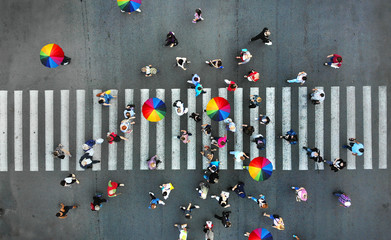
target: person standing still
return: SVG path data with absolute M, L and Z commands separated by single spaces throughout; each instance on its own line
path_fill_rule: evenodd
M 249 40 L 251 41 L 249 42 L 255 41 L 260 39 L 267 45 L 272 45 L 272 41 L 269 38 L 269 37 L 271 34 L 270 30 L 269 29 L 265 27 L 262 31 L 262 32 L 257 35 Z

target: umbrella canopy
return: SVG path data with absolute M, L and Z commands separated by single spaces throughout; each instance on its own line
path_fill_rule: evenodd
M 55 68 L 62 63 L 62 62 L 64 58 L 64 53 L 61 47 L 56 44 L 52 43 L 53 44 L 48 44 L 43 47 L 40 52 L 40 57 L 41 63 L 45 66 L 49 68 Z
M 219 121 L 226 119 L 229 116 L 230 112 L 230 105 L 228 101 L 224 98 L 220 97 L 215 97 L 209 101 L 206 107 L 206 110 L 207 114 L 212 120 Z
M 259 181 L 263 181 L 267 179 L 272 175 L 273 167 L 272 163 L 266 158 L 264 157 L 258 157 L 256 158 L 255 158 L 250 162 L 248 170 L 249 170 L 250 175 L 254 180 Z
M 144 102 L 144 103 L 142 107 L 142 111 L 143 115 L 148 121 L 155 122 L 162 120 L 165 117 L 166 113 L 166 106 L 164 102 L 161 99 L 157 98 L 151 98 Z
M 266 229 L 262 228 L 258 228 L 258 229 L 253 230 L 250 234 L 248 239 L 251 240 L 272 240 L 273 238 L 271 233 Z
M 140 8 L 141 2 L 141 0 L 117 0 L 117 3 L 118 5 L 121 9 L 122 10 L 126 12 L 131 12 L 135 11 Z

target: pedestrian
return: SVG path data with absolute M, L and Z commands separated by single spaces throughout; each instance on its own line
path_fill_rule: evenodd
M 124 115 L 125 119 L 128 119 L 132 117 L 135 117 L 135 105 L 133 104 L 128 104 L 125 109 L 124 111 Z
M 90 154 L 91 152 L 87 153 L 84 153 L 79 160 L 79 164 L 81 168 L 86 169 L 92 168 L 93 166 L 93 164 L 100 163 L 100 160 L 93 160 L 92 156 Z
M 185 68 L 185 64 L 190 64 L 191 62 L 184 57 L 176 57 L 176 64 L 173 66 L 177 66 L 183 69 L 184 70 L 188 70 Z
M 201 131 L 206 135 L 212 134 L 211 133 L 211 131 L 212 129 L 210 124 L 204 124 L 202 125 L 201 126 Z
M 234 187 L 229 187 L 229 190 L 234 191 L 239 197 L 244 198 L 246 197 L 246 194 L 244 188 L 245 184 L 244 183 L 239 181 Z
M 165 200 L 168 199 L 169 195 L 172 189 L 173 191 L 174 187 L 172 184 L 173 183 L 165 183 L 167 184 L 163 184 L 158 187 L 162 190 L 163 199 L 164 198 Z
M 133 129 L 132 125 L 136 124 L 135 119 L 134 121 L 135 117 L 131 117 L 126 119 L 125 119 L 121 121 L 120 126 L 120 131 L 124 133 L 130 133 L 134 130 Z
M 194 19 L 193 18 L 192 23 L 196 23 L 200 21 L 203 21 L 204 20 L 201 15 L 202 15 L 202 13 L 201 8 L 199 8 L 195 10 Z
M 108 132 L 107 135 L 107 140 L 109 144 L 113 144 L 113 142 L 120 142 L 122 140 L 128 140 L 128 139 L 122 136 L 120 136 L 116 134 L 113 131 L 112 133 Z
M 227 137 L 225 134 L 224 137 L 216 137 L 216 138 L 211 136 L 211 144 L 212 144 L 218 147 L 219 148 L 223 148 L 226 144 L 228 140 L 227 141 Z
M 108 90 L 101 93 L 99 93 L 95 96 L 99 97 L 98 103 L 104 106 L 108 106 L 112 105 L 110 103 L 111 99 L 118 97 L 116 96 L 112 96 L 111 94 L 111 90 Z
M 234 155 L 233 159 L 238 162 L 242 162 L 243 161 L 247 158 L 249 158 L 248 154 L 247 156 L 246 153 L 239 151 L 230 151 L 229 154 Z
M 205 234 L 205 240 L 214 240 L 213 225 L 212 221 L 206 221 L 206 225 L 205 223 L 204 228 L 203 230 Z
M 340 158 L 336 158 L 333 162 L 329 161 L 325 161 L 327 160 L 324 161 L 330 166 L 331 170 L 334 170 L 332 171 L 337 172 L 342 169 L 345 168 L 346 164 L 347 163 Z
M 102 194 L 100 193 L 96 193 L 94 197 L 93 198 L 93 202 L 90 203 L 91 212 L 92 211 L 99 211 L 102 206 L 103 201 L 104 202 L 106 202 L 109 200 L 107 200 L 103 198 L 102 199 Z
M 72 156 L 69 151 L 66 150 L 62 144 L 59 144 L 56 148 L 52 153 L 53 156 L 60 159 L 64 159 L 66 155 L 70 157 L 72 157 Z
M 207 168 L 204 172 L 206 175 L 209 172 L 214 173 L 219 171 L 219 167 L 220 161 L 217 159 L 209 161 L 209 164 Z
M 93 156 L 94 152 L 93 148 L 96 144 L 100 144 L 104 142 L 104 139 L 100 138 L 95 139 L 97 140 L 91 139 L 86 141 L 82 146 L 84 153 L 88 153 L 91 156 Z
M 298 75 L 295 79 L 287 80 L 288 83 L 301 83 L 299 84 L 303 85 L 307 79 L 307 73 L 303 71 L 301 72 L 299 72 Z
M 205 171 L 205 172 L 204 176 L 203 176 L 206 181 L 211 184 L 214 184 L 219 182 L 219 179 L 218 170 L 214 171 L 214 167 L 209 168 L 213 171 Z
M 253 136 L 253 138 L 252 142 L 256 143 L 256 145 L 257 149 L 262 150 L 264 150 L 266 147 L 266 140 L 263 136 L 262 134 L 257 134 L 259 135 Z
M 308 155 L 310 159 L 315 160 L 313 161 L 320 163 L 318 162 L 323 162 L 323 158 L 320 155 L 320 150 L 316 148 L 312 148 L 312 149 L 308 147 L 303 146 L 303 149 L 307 151 L 307 155 Z
M 224 79 L 225 83 L 228 84 L 227 90 L 229 91 L 233 91 L 232 92 L 236 90 L 238 86 L 234 81 L 231 81 L 227 79 Z
M 185 130 L 181 130 L 181 135 L 177 136 L 178 140 L 179 139 L 185 144 L 189 143 L 191 141 L 187 138 L 190 138 L 188 137 L 193 135 L 189 132 Z
M 237 56 L 236 59 L 241 59 L 241 62 L 238 63 L 238 65 L 245 64 L 249 62 L 251 60 L 252 56 L 250 52 L 246 49 L 242 49 L 240 55 L 241 56 Z
M 202 119 L 199 113 L 194 112 L 188 117 L 194 119 L 195 122 L 200 122 Z
M 253 126 L 245 124 L 242 124 L 242 129 L 243 131 L 246 135 L 251 136 L 253 134 L 254 130 L 255 130 Z
M 258 199 L 249 195 L 247 197 L 252 200 L 258 204 L 260 208 L 264 209 L 268 208 L 268 204 L 266 203 L 265 196 L 262 194 L 258 195 L 261 197 Z
M 187 82 L 191 84 L 195 87 L 196 85 L 200 83 L 200 76 L 197 74 L 192 74 L 192 79 L 187 81 Z
M 193 88 L 195 88 L 196 97 L 200 95 L 201 94 L 205 94 L 206 92 L 207 91 L 203 90 L 203 86 L 199 83 L 194 87 L 190 87 Z
M 167 35 L 165 42 L 166 42 L 165 45 L 166 46 L 173 47 L 177 46 L 179 42 L 178 41 L 176 37 L 174 32 L 169 32 Z
M 325 94 L 323 90 L 322 89 L 318 89 L 314 88 L 310 94 L 310 99 L 312 103 L 312 104 L 316 105 L 321 103 L 323 102 L 325 98 Z
M 249 106 L 249 108 L 255 108 L 259 106 L 260 106 L 261 101 L 262 103 L 262 98 L 258 95 L 250 95 Z
M 351 200 L 349 196 L 341 191 L 337 191 L 333 193 L 333 195 L 338 197 L 339 202 L 341 203 L 340 206 L 342 206 L 346 208 L 350 207 L 351 205 Z
M 80 183 L 78 179 L 77 180 L 75 174 L 70 174 L 60 182 L 60 186 L 61 185 L 65 187 L 71 187 L 71 183 L 72 184 L 76 182 L 78 184 Z
M 332 55 L 328 55 L 327 58 L 330 58 L 329 62 L 325 62 L 324 65 L 327 66 L 329 65 L 330 67 L 337 68 L 341 67 L 342 61 L 342 56 L 341 56 L 337 54 L 330 54 Z
M 293 234 L 292 237 L 296 239 L 296 240 L 300 240 L 300 238 L 296 235 Z
M 277 229 L 279 230 L 283 230 L 285 229 L 283 219 L 278 215 L 268 215 L 267 213 L 263 213 L 263 216 L 268 217 L 273 220 L 273 224 L 272 227 Z
M 261 114 L 260 113 L 259 117 L 255 118 L 255 120 L 258 120 L 260 124 L 266 125 L 270 123 L 270 118 L 268 116 Z
M 349 145 L 344 145 L 341 147 L 349 149 L 352 153 L 352 155 L 357 156 L 362 156 L 364 152 L 364 145 L 356 140 L 355 138 L 349 138 Z
M 148 65 L 146 66 L 142 68 L 141 67 L 141 72 L 144 73 L 145 73 L 145 77 L 150 77 L 157 74 L 158 70 L 157 69 L 152 67 L 152 65 Z
M 148 158 L 147 163 L 149 170 L 155 170 L 157 169 L 159 164 L 162 162 L 158 157 L 159 156 L 156 155 L 152 156 L 149 160 Z
M 60 203 L 61 208 L 59 212 L 57 213 L 56 214 L 57 217 L 63 219 L 67 217 L 67 212 L 68 214 L 69 210 L 74 209 L 78 207 L 76 204 L 70 206 L 66 206 L 62 203 Z
M 229 131 L 233 132 L 234 134 L 236 131 L 236 126 L 234 122 L 233 122 L 231 118 L 227 118 L 222 121 L 225 123 L 226 123 L 226 130 Z
M 174 224 L 175 227 L 177 227 L 180 233 L 179 238 L 178 240 L 186 240 L 187 238 L 187 224 L 183 224 L 179 225 L 180 224 Z
M 154 193 L 150 192 L 149 191 L 149 195 L 151 199 L 150 204 L 148 208 L 151 209 L 156 209 L 157 205 L 158 204 L 165 205 L 165 203 L 161 200 L 155 197 Z
M 200 198 L 205 199 L 207 198 L 207 195 L 210 187 L 207 183 L 201 182 L 200 182 L 198 187 L 196 189 L 198 192 Z
M 297 133 L 292 129 L 291 129 L 284 135 L 278 136 L 278 138 L 283 139 L 287 141 L 291 144 L 297 144 L 298 138 Z
M 192 203 L 190 202 L 187 207 L 181 206 L 180 207 L 181 210 L 184 211 L 185 215 L 185 218 L 189 219 L 193 218 L 192 217 L 191 213 L 193 209 L 198 208 L 196 209 L 200 208 L 199 205 L 192 205 Z
M 262 32 L 257 35 L 249 40 L 251 41 L 249 42 L 255 41 L 259 39 L 260 39 L 267 45 L 272 45 L 272 41 L 269 38 L 269 37 L 271 34 L 270 30 L 269 29 L 265 27 L 262 31 Z
M 65 66 L 66 65 L 70 64 L 71 62 L 71 58 L 64 55 L 64 58 L 62 62 L 61 61 L 61 65 Z
M 230 215 L 231 211 L 223 211 L 221 217 L 215 214 L 214 217 L 220 220 L 221 220 L 222 223 L 225 228 L 228 228 L 232 226 L 231 222 L 229 218 L 229 213 Z
M 294 190 L 295 190 L 296 197 L 296 201 L 299 202 L 303 201 L 307 201 L 308 197 L 308 194 L 305 188 L 303 187 L 296 187 L 292 186 L 291 189 Z
M 225 68 L 222 65 L 222 60 L 220 59 L 213 59 L 215 60 L 211 60 L 204 62 L 207 64 L 212 67 L 220 69 L 221 69 Z
M 109 180 L 107 190 L 109 198 L 110 197 L 115 197 L 121 194 L 122 193 L 115 193 L 117 192 L 117 188 L 120 187 L 126 186 L 122 183 L 119 183 Z
M 228 203 L 229 195 L 230 195 L 229 192 L 223 191 L 220 194 L 220 196 L 215 195 L 211 195 L 211 198 L 213 198 L 217 200 L 221 207 L 226 208 L 230 207 L 230 204 Z
M 202 156 L 206 157 L 209 161 L 213 160 L 214 154 L 213 152 L 217 151 L 215 150 L 217 149 L 212 148 L 209 146 L 205 145 L 203 151 L 200 152 Z
M 254 70 L 252 69 L 247 75 L 243 75 L 245 76 L 243 77 L 248 79 L 248 81 L 257 82 L 260 78 L 260 74 Z
M 177 108 L 176 109 L 176 111 L 174 111 L 178 114 L 176 115 L 182 116 L 188 112 L 188 108 L 184 106 L 184 104 L 181 100 L 177 100 L 173 103 L 173 107 Z

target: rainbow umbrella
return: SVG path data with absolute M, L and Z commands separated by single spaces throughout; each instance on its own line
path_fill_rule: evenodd
M 272 163 L 266 158 L 264 157 L 256 157 L 258 158 L 254 158 L 250 163 L 248 168 L 250 175 L 254 180 L 259 181 L 263 181 L 267 179 L 272 175 L 273 167 Z
M 266 229 L 262 228 L 260 228 L 253 230 L 250 234 L 248 240 L 272 240 L 273 238 L 271 233 Z
M 141 0 L 117 0 L 117 3 L 118 5 L 121 9 L 122 10 L 126 12 L 131 12 L 135 11 L 140 8 L 141 2 Z
M 166 106 L 164 102 L 161 99 L 157 98 L 151 98 L 144 102 L 144 103 L 142 107 L 142 112 L 144 117 L 149 121 L 153 122 L 157 122 L 161 120 L 165 117 L 166 111 Z
M 62 63 L 62 62 L 64 58 L 64 53 L 61 47 L 56 44 L 47 44 L 41 49 L 40 53 L 40 57 L 41 63 L 45 66 L 49 68 L 55 68 Z
M 228 101 L 224 98 L 220 97 L 215 97 L 209 101 L 206 107 L 206 111 L 208 116 L 212 119 L 216 121 L 220 121 L 225 119 L 229 116 L 230 112 L 230 105 Z

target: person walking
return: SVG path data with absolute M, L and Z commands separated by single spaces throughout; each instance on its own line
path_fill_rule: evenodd
M 157 169 L 159 164 L 162 162 L 158 157 L 159 156 L 156 155 L 152 156 L 149 160 L 148 158 L 147 163 L 149 170 L 155 170 Z
M 314 88 L 310 94 L 310 99 L 312 103 L 312 104 L 316 105 L 321 103 L 323 102 L 325 98 L 325 94 L 323 90 L 322 89 L 318 89 Z
M 204 62 L 207 64 L 212 67 L 220 69 L 221 69 L 225 68 L 222 65 L 222 60 L 220 59 L 213 59 L 215 60 L 211 60 Z
M 308 194 L 305 188 L 303 187 L 298 187 L 292 186 L 291 189 L 294 190 L 295 190 L 296 197 L 296 201 L 299 202 L 303 201 L 307 201 L 308 197 Z
M 183 69 L 183 70 L 187 70 L 187 67 L 186 69 L 185 64 L 190 64 L 191 62 L 184 57 L 176 57 L 176 64 L 173 66 L 177 66 Z
M 200 83 L 200 76 L 197 74 L 192 74 L 192 79 L 187 81 L 187 82 L 191 84 L 195 87 L 196 85 Z
M 268 116 L 261 114 L 260 113 L 259 117 L 255 118 L 255 120 L 258 120 L 260 124 L 266 125 L 270 123 L 270 118 Z
M 327 160 L 324 161 L 330 166 L 331 170 L 334 170 L 332 171 L 337 172 L 342 169 L 345 168 L 346 164 L 347 163 L 340 158 L 336 158 L 333 162 L 329 161 L 325 161 Z
M 294 234 L 291 236 L 297 240 L 301 240 L 300 239 L 297 235 Z
M 212 129 L 210 124 L 204 124 L 202 125 L 201 126 L 201 131 L 206 135 L 212 134 L 211 133 L 211 131 Z
M 62 62 L 61 61 L 61 65 L 65 66 L 66 65 L 70 64 L 71 62 L 71 58 L 64 55 L 64 58 Z
M 202 15 L 202 13 L 201 8 L 199 8 L 195 10 L 194 19 L 193 18 L 192 23 L 196 23 L 200 21 L 203 21 L 204 20 L 201 15 Z
M 101 93 L 99 93 L 95 96 L 99 97 L 98 103 L 104 106 L 108 106 L 112 105 L 110 103 L 111 99 L 118 97 L 116 96 L 112 96 L 111 94 L 111 90 L 108 90 Z
M 246 64 L 247 63 L 251 60 L 252 56 L 250 52 L 246 49 L 242 49 L 240 55 L 241 56 L 237 56 L 236 59 L 241 59 L 241 62 L 238 63 L 238 65 Z
M 192 86 L 190 87 L 195 89 L 195 91 L 196 97 L 200 95 L 200 94 L 204 94 L 207 93 L 204 89 L 203 91 L 203 87 L 202 84 L 198 83 L 196 86 Z
M 341 56 L 337 54 L 330 54 L 332 55 L 328 55 L 327 58 L 329 58 L 329 61 L 324 63 L 325 66 L 329 66 L 334 68 L 338 68 L 341 67 L 342 61 L 342 56 Z
M 211 144 L 212 144 L 218 147 L 219 148 L 223 148 L 226 144 L 228 140 L 227 141 L 227 137 L 225 134 L 224 137 L 211 137 Z
M 180 205 L 180 209 L 185 213 L 185 218 L 189 219 L 193 218 L 192 217 L 191 213 L 193 209 L 198 208 L 196 209 L 200 208 L 199 205 L 192 205 L 192 203 L 190 202 L 187 207 L 181 206 Z
M 278 215 L 270 215 L 266 213 L 263 213 L 263 216 L 268 217 L 273 220 L 273 224 L 272 227 L 275 228 L 279 230 L 283 230 L 285 229 L 283 219 Z
M 176 112 L 178 116 L 182 116 L 187 113 L 188 113 L 188 108 L 184 106 L 184 104 L 181 100 L 177 100 L 173 103 L 173 108 L 174 106 L 176 108 Z
M 242 128 L 243 132 L 244 133 L 249 136 L 251 136 L 255 130 L 253 126 L 245 124 L 242 124 Z
M 220 196 L 215 195 L 211 195 L 211 198 L 213 198 L 217 200 L 221 207 L 226 208 L 230 207 L 230 204 L 228 202 L 229 194 L 230 196 L 229 192 L 223 191 L 220 194 Z
M 203 230 L 205 234 L 205 240 L 214 240 L 213 225 L 212 221 L 206 221 L 206 225 L 205 223 L 204 228 Z
M 86 169 L 92 168 L 94 164 L 102 162 L 99 160 L 93 160 L 92 157 L 91 152 L 90 152 L 88 153 L 83 154 L 79 160 L 79 164 L 81 168 Z
M 261 39 L 265 45 L 272 45 L 272 41 L 269 38 L 269 37 L 271 34 L 270 30 L 266 27 L 260 32 L 262 33 L 260 33 L 254 37 L 250 39 L 250 42 L 255 41 Z
M 301 72 L 299 72 L 298 75 L 295 79 L 287 80 L 288 83 L 301 83 L 299 84 L 303 85 L 307 79 L 307 73 L 303 71 Z
M 312 148 L 312 149 L 308 147 L 303 146 L 303 149 L 307 151 L 307 155 L 308 155 L 310 159 L 315 160 L 313 161 L 320 163 L 318 162 L 323 162 L 323 158 L 320 155 L 320 150 L 316 148 Z
M 135 105 L 133 104 L 128 104 L 125 109 L 124 111 L 124 115 L 125 119 L 128 119 L 132 117 L 135 117 Z
M 60 159 L 64 159 L 66 155 L 70 157 L 72 157 L 72 156 L 69 151 L 66 150 L 62 144 L 59 144 L 56 148 L 52 153 L 53 156 Z
M 116 134 L 113 132 L 110 133 L 109 131 L 107 134 L 107 140 L 109 144 L 113 144 L 113 142 L 120 142 L 122 140 L 126 140 L 124 141 L 128 140 L 128 139 L 122 136 L 120 136 Z
M 80 183 L 78 179 L 77 180 L 75 174 L 70 174 L 60 182 L 60 186 L 61 185 L 65 187 L 71 187 L 71 184 L 75 183 L 80 184 Z
M 224 79 L 225 83 L 228 84 L 227 90 L 230 91 L 234 92 L 238 87 L 238 85 L 233 81 L 227 80 L 229 79 Z
M 350 207 L 351 205 L 351 200 L 349 196 L 343 192 L 341 191 L 337 191 L 333 193 L 333 195 L 338 197 L 339 202 L 341 203 L 340 206 L 342 206 L 346 208 Z
M 250 157 L 247 155 L 246 154 L 246 153 L 239 151 L 230 151 L 229 154 L 234 155 L 233 159 L 237 162 L 241 162 L 245 160 L 245 159 Z
M 297 144 L 298 138 L 297 133 L 292 129 L 291 129 L 284 135 L 278 136 L 278 138 L 283 139 L 287 141 L 291 144 Z
M 220 161 L 217 159 L 213 160 L 211 160 L 210 159 L 209 164 L 208 166 L 204 172 L 206 175 L 208 171 L 209 172 L 214 173 L 219 171 L 219 167 Z
M 218 183 L 219 181 L 218 169 L 214 170 L 212 166 L 211 168 L 208 168 L 208 171 L 205 171 L 204 178 L 208 183 L 213 184 Z
M 188 117 L 191 118 L 196 122 L 200 122 L 202 119 L 199 113 L 194 112 Z
M 246 197 L 246 194 L 244 188 L 245 184 L 244 183 L 239 181 L 234 187 L 229 187 L 228 189 L 235 192 L 239 197 L 244 198 Z
M 234 132 L 232 133 L 236 132 L 236 125 L 232 120 L 231 118 L 227 118 L 222 121 L 225 123 L 226 123 L 226 130 L 229 131 Z
M 162 195 L 165 200 L 168 199 L 169 195 L 172 189 L 173 191 L 174 187 L 172 184 L 173 183 L 165 183 L 167 184 L 163 184 L 158 187 L 162 190 Z
M 109 200 L 107 200 L 103 198 L 102 199 L 102 194 L 100 193 L 96 193 L 94 197 L 93 195 L 93 202 L 90 203 L 91 212 L 92 211 L 99 211 L 102 206 L 103 201 L 104 202 L 106 202 Z
M 179 239 L 177 240 L 187 240 L 187 224 L 174 224 L 175 227 L 177 227 L 180 233 L 179 235 Z
M 249 98 L 250 103 L 249 104 L 249 108 L 255 108 L 261 105 L 259 104 L 262 102 L 262 98 L 258 95 L 250 95 L 250 100 Z
M 356 140 L 355 138 L 349 138 L 349 145 L 343 145 L 342 148 L 346 148 L 350 150 L 354 156 L 362 156 L 364 152 L 364 145 Z
M 148 65 L 146 66 L 142 68 L 141 67 L 141 72 L 144 73 L 145 73 L 145 77 L 150 77 L 157 74 L 158 70 L 157 69 L 152 67 L 152 65 Z
M 187 138 L 190 138 L 188 137 L 193 135 L 189 132 L 185 130 L 181 130 L 181 135 L 177 136 L 178 140 L 179 139 L 185 144 L 189 143 L 191 141 Z
M 165 46 L 168 46 L 172 48 L 173 47 L 177 46 L 179 43 L 176 37 L 174 32 L 169 32 L 166 37 L 165 44 Z
M 204 150 L 200 152 L 202 156 L 206 157 L 209 161 L 213 160 L 214 156 L 214 153 L 212 153 L 216 151 L 216 149 L 212 148 L 209 146 L 205 145 L 204 148 Z
M 265 196 L 262 194 L 258 195 L 261 197 L 258 199 L 249 195 L 247 197 L 252 200 L 258 204 L 260 208 L 264 209 L 268 208 L 268 204 L 266 203 Z
M 254 70 L 253 69 L 246 75 L 244 75 L 244 78 L 248 79 L 248 81 L 253 82 L 257 82 L 260 78 L 260 74 Z
M 203 182 L 200 182 L 198 187 L 196 189 L 198 193 L 200 198 L 205 200 L 207 197 L 208 192 L 210 187 L 209 184 L 206 183 L 202 181 Z
M 56 217 L 61 218 L 59 219 L 63 219 L 67 217 L 67 213 L 72 209 L 76 209 L 78 206 L 75 204 L 70 206 L 66 206 L 62 203 L 60 203 L 61 208 L 59 212 L 57 214 L 56 212 Z
M 222 216 L 218 216 L 216 213 L 214 216 L 215 218 L 221 220 L 222 223 L 225 228 L 228 228 L 232 226 L 231 222 L 229 218 L 229 216 L 231 212 L 232 211 L 223 211 L 222 214 Z
M 149 191 L 149 195 L 151 199 L 150 204 L 148 208 L 151 209 L 156 209 L 156 208 L 158 204 L 163 205 L 165 205 L 165 203 L 161 200 L 155 197 L 154 193 L 150 192 Z
M 107 190 L 109 198 L 110 197 L 115 197 L 121 194 L 122 193 L 115 193 L 117 192 L 117 188 L 119 187 L 123 187 L 126 186 L 122 183 L 119 183 L 109 180 Z
M 253 138 L 252 142 L 256 143 L 257 147 L 257 149 L 262 150 L 264 150 L 266 147 L 266 140 L 263 136 L 262 134 L 257 134 L 259 135 L 253 136 Z

